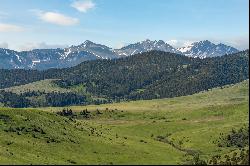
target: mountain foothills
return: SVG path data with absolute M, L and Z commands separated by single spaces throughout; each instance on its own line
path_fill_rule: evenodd
M 81 106 L 74 106 L 62 108 L 58 107 L 40 108 L 35 109 L 31 108 L 20 109 L 14 108 L 0 108 L 0 164 L 35 165 L 40 164 L 57 165 L 126 165 L 130 164 L 141 165 L 146 165 L 150 164 L 155 165 L 232 165 L 248 165 L 249 159 L 249 81 L 244 81 L 240 83 L 210 90 L 208 92 L 168 99 L 160 99 L 148 101 L 143 101 L 124 102 L 112 104 Z M 18 92 L 17 86 L 14 91 Z M 38 83 L 34 84 L 40 87 Z
M 249 163 L 249 50 L 240 51 L 222 44 L 216 45 L 206 41 L 193 43 L 191 47 L 176 49 L 162 41 L 153 41 L 147 40 L 118 49 L 114 49 L 88 41 L 78 46 L 74 46 L 64 49 L 35 50 L 23 52 L 17 52 L 6 49 L 2 49 L 0 65 L 5 65 L 7 69 L 0 69 L 0 164 L 102 164 L 106 165 L 121 164 L 172 164 L 195 165 L 245 165 Z
M 122 58 L 86 61 L 74 67 L 62 69 L 51 69 L 43 71 L 18 69 L 12 70 L 1 69 L 0 72 L 0 103 L 5 106 L 14 107 L 27 107 L 58 106 L 97 104 L 144 99 L 150 99 L 169 98 L 188 95 L 208 90 L 215 87 L 222 87 L 229 84 L 234 84 L 240 82 L 249 78 L 249 50 L 237 53 L 218 57 L 206 58 L 202 59 L 189 57 L 182 55 L 173 53 L 158 51 L 152 51 Z
M 153 41 L 147 40 L 126 46 L 120 49 L 113 49 L 101 44 L 97 44 L 87 40 L 83 44 L 76 46 L 72 46 L 68 48 L 62 49 L 37 49 L 29 51 L 25 51 L 19 52 L 7 49 L 0 48 L 0 68 L 5 69 L 34 69 L 43 70 L 53 68 L 62 68 L 71 67 L 80 64 L 81 62 L 100 59 L 115 59 L 129 56 L 150 51 L 154 50 L 167 52 L 180 54 L 185 55 L 191 57 L 196 57 L 203 58 L 221 56 L 226 54 L 230 54 L 239 52 L 238 50 L 232 47 L 221 44 L 216 45 L 207 40 L 205 41 L 196 42 L 187 47 L 181 48 L 175 48 L 161 40 L 157 41 Z

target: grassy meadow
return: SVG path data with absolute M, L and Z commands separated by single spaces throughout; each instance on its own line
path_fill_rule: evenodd
M 23 85 L 10 87 L 11 88 L 6 88 L 3 90 L 18 94 L 24 93 L 29 91 L 33 91 L 37 92 L 38 91 L 47 93 L 54 92 L 59 92 L 63 93 L 66 92 L 70 92 L 72 91 L 67 89 L 61 88 L 52 82 L 57 79 L 46 79 L 44 80 L 38 81 L 31 83 Z
M 238 129 L 244 126 L 249 126 L 249 80 L 235 85 L 229 85 L 222 88 L 218 88 L 192 95 L 168 99 L 148 100 L 99 105 L 81 106 L 74 106 L 62 108 L 39 108 L 35 109 L 31 108 L 23 109 L 0 108 L 0 164 L 7 164 L 105 164 L 109 165 L 116 164 L 189 164 L 194 154 L 198 153 L 202 159 L 206 160 L 215 155 L 231 154 L 232 152 L 237 151 L 237 147 L 218 146 L 219 137 L 228 133 L 233 129 Z M 71 117 L 61 116 L 56 113 L 64 109 L 71 109 L 75 115 Z

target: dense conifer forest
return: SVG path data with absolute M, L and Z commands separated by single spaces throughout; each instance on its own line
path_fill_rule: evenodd
M 0 70 L 0 89 L 21 85 L 45 79 L 57 79 L 53 83 L 61 88 L 70 89 L 73 87 L 82 87 L 85 91 L 67 93 L 57 92 L 48 93 L 31 91 L 20 94 L 16 94 L 11 92 L 7 92 L 3 90 L 0 93 L 0 102 L 7 106 L 14 107 L 25 107 L 30 106 L 34 107 L 45 106 L 60 106 L 86 104 L 97 104 L 133 100 L 145 99 L 170 98 L 180 96 L 190 95 L 198 92 L 205 91 L 215 87 L 221 87 L 225 85 L 238 83 L 249 78 L 249 50 L 230 55 L 225 55 L 221 57 L 207 58 L 203 59 L 186 57 L 178 54 L 155 51 L 148 52 L 125 58 L 110 60 L 100 60 L 84 62 L 72 68 L 58 69 L 52 69 L 44 71 L 28 70 Z

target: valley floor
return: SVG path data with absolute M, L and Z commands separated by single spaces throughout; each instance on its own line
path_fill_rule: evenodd
M 175 98 L 145 101 L 138 101 L 110 104 L 102 105 L 80 106 L 75 106 L 64 108 L 15 109 L 9 108 L 0 108 L 0 164 L 183 164 L 185 163 L 190 164 L 195 154 L 199 154 L 200 158 L 206 160 L 210 159 L 212 156 L 230 154 L 240 148 L 232 146 L 218 146 L 221 137 L 225 136 L 233 129 L 237 130 L 244 126 L 249 126 L 249 82 L 248 80 L 241 83 L 211 90 L 194 95 Z M 62 116 L 56 113 L 63 110 L 73 110 L 72 114 Z

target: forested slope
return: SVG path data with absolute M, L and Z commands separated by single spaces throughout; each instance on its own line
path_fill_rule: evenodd
M 203 59 L 186 57 L 178 54 L 155 51 L 140 54 L 130 57 L 112 60 L 100 60 L 84 62 L 72 68 L 58 69 L 51 69 L 46 71 L 16 70 L 0 70 L 0 76 L 1 88 L 10 87 L 16 85 L 20 85 L 44 79 L 58 79 L 53 82 L 61 88 L 68 90 L 74 88 L 80 87 L 85 90 L 80 92 L 76 95 L 80 95 L 81 100 L 76 96 L 77 102 L 66 103 L 63 105 L 72 104 L 84 104 L 94 103 L 93 98 L 98 98 L 105 99 L 105 102 L 127 100 L 166 98 L 189 95 L 216 87 L 220 87 L 229 84 L 234 84 L 240 82 L 249 78 L 249 50 L 238 53 L 219 57 L 209 58 Z M 34 92 L 32 91 L 20 95 L 25 98 L 28 96 L 31 97 Z M 55 105 L 53 100 L 51 106 L 61 106 L 60 102 Z M 87 98 L 86 94 L 90 95 L 92 99 Z M 41 95 L 47 95 L 40 91 Z M 7 95 L 6 91 L 1 93 Z M 48 96 L 55 96 L 53 93 Z M 56 96 L 61 96 L 59 92 Z M 13 94 L 7 94 L 11 96 Z M 50 106 L 49 104 L 44 106 Z

